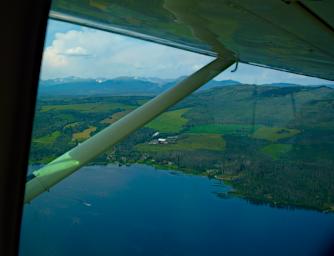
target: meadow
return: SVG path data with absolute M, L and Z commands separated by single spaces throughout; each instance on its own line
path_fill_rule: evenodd
M 184 116 L 185 113 L 189 111 L 189 108 L 184 108 L 180 109 L 171 111 L 168 111 L 162 114 L 156 118 L 146 125 L 146 127 L 153 129 L 160 132 L 167 133 L 176 133 L 181 131 L 183 127 L 187 122 L 188 120 Z
M 116 163 L 121 164 L 144 163 L 167 168 L 172 167 L 182 171 L 223 179 L 235 188 L 234 193 L 256 203 L 267 203 L 277 207 L 301 207 L 327 211 L 334 209 L 334 123 L 329 121 L 334 118 L 334 109 L 327 105 L 334 100 L 334 90 L 320 87 L 314 88 L 298 87 L 292 90 L 278 87 L 242 85 L 211 89 L 194 94 L 164 113 L 94 160 L 98 164 Z M 37 103 L 30 159 L 30 163 L 47 163 L 121 118 L 140 105 L 150 100 L 151 96 L 107 96 L 103 97 L 87 96 L 88 97 L 42 98 Z M 165 144 L 153 144 L 152 141 L 161 138 L 167 138 L 173 136 L 177 138 Z
M 184 151 L 205 150 L 220 151 L 224 151 L 225 147 L 225 141 L 221 135 L 213 134 L 183 134 L 177 141 L 176 143 L 162 144 L 148 144 L 146 143 L 137 145 L 136 147 L 139 151 L 146 152 L 163 152 Z
M 188 132 L 193 133 L 197 133 L 201 134 L 205 133 L 214 134 L 225 134 L 243 136 L 249 135 L 260 127 L 259 125 L 255 125 L 255 126 L 244 124 L 246 125 L 238 124 L 209 124 L 205 125 L 200 125 L 192 127 L 188 130 Z

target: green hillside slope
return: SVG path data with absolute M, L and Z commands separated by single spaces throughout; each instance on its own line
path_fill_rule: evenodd
M 123 164 L 138 162 L 179 169 L 185 171 L 224 180 L 233 186 L 235 194 L 257 203 L 268 203 L 274 206 L 303 207 L 326 211 L 334 211 L 334 89 L 323 87 L 286 87 L 237 85 L 211 89 L 195 93 L 132 135 L 96 160 L 95 163 L 117 162 Z M 83 139 L 82 134 L 88 138 L 150 98 L 146 97 L 125 96 L 119 97 L 44 98 L 38 101 L 30 159 L 31 163 L 45 163 L 73 147 Z

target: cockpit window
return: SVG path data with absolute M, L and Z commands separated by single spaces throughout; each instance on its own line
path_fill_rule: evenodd
M 331 246 L 334 230 L 334 83 L 328 81 L 242 64 L 231 67 L 186 98 L 94 159 L 84 167 L 25 205 L 20 247 L 20 256 L 37 255 L 241 255 L 322 255 Z M 62 22 L 50 20 L 44 52 L 31 149 L 28 182 L 36 177 L 35 172 L 72 148 L 76 147 L 160 94 L 168 90 L 211 61 L 210 57 Z

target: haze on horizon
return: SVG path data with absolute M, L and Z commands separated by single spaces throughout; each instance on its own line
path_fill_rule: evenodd
M 41 76 L 42 80 L 70 77 L 90 78 L 94 79 L 99 78 L 111 79 L 119 77 L 151 77 L 163 79 L 176 79 L 182 76 L 187 76 L 213 60 L 211 57 L 190 52 L 170 47 L 115 34 L 92 29 L 80 26 L 62 22 L 50 20 L 48 26 L 42 63 Z M 215 80 L 233 80 L 248 84 L 291 83 L 305 85 L 334 85 L 334 81 L 331 81 L 294 74 L 240 63 L 236 72 L 231 72 L 235 67 L 234 65 L 215 78 Z

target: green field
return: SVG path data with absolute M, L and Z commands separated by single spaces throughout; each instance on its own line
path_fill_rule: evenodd
M 90 127 L 80 132 L 76 133 L 75 132 L 72 136 L 72 140 L 74 141 L 76 140 L 78 141 L 82 141 L 90 137 L 92 132 L 96 131 L 97 128 L 93 126 Z
M 301 132 L 300 131 L 296 129 L 292 129 L 275 127 L 264 127 L 264 126 L 257 129 L 252 136 L 253 138 L 257 139 L 261 139 L 271 141 L 273 142 L 278 141 L 278 140 L 288 138 L 296 135 Z
M 148 152 L 158 152 L 175 151 L 179 151 L 179 150 L 183 151 L 204 150 L 223 151 L 225 148 L 225 141 L 221 135 L 213 134 L 186 134 L 181 138 L 174 144 L 154 144 L 156 145 L 148 144 L 141 144 L 136 146 L 139 151 Z
M 180 109 L 166 112 L 156 118 L 148 124 L 147 123 L 146 127 L 154 129 L 160 132 L 166 132 L 166 133 L 170 132 L 172 133 L 179 132 L 188 121 L 187 119 L 182 116 L 190 109 L 186 108 L 182 108 L 184 109 Z
M 283 155 L 289 152 L 294 147 L 290 144 L 269 144 L 261 149 L 262 152 L 272 157 L 272 159 L 276 160 L 280 158 Z
M 61 132 L 60 131 L 56 131 L 48 135 L 41 137 L 33 139 L 33 142 L 37 143 L 46 144 L 51 144 L 55 142 L 57 138 L 61 135 Z
M 64 126 L 64 128 L 73 128 L 81 124 L 79 123 L 81 122 L 72 122 L 74 123 L 70 123 Z
M 333 102 L 334 90 L 329 88 L 303 87 L 281 88 L 277 87 L 240 85 L 223 87 L 196 93 L 186 99 L 148 124 L 145 128 L 139 129 L 124 140 L 114 145 L 111 150 L 97 158 L 94 163 L 107 163 L 129 164 L 138 162 L 170 167 L 195 173 L 228 179 L 237 194 L 254 201 L 268 203 L 278 206 L 294 206 L 333 211 L 334 199 L 334 174 L 333 170 L 334 140 L 334 110 L 331 106 Z M 30 159 L 30 163 L 46 163 L 74 147 L 77 143 L 88 138 L 106 126 L 116 121 L 133 109 L 151 98 L 134 96 L 110 97 L 95 97 L 53 98 L 45 98 L 37 102 L 36 115 Z M 158 138 L 166 138 L 169 144 L 154 144 Z M 152 137 L 156 131 L 161 132 L 159 136 Z M 172 135 L 176 137 L 167 138 Z
M 110 117 L 107 118 L 101 121 L 100 123 L 105 124 L 111 124 L 117 121 L 130 112 L 132 111 L 130 110 L 125 111 L 117 112 Z
M 89 113 L 90 112 L 105 112 L 113 110 L 118 108 L 123 110 L 127 110 L 135 108 L 135 106 L 119 103 L 102 103 L 98 104 L 94 103 L 83 103 L 81 104 L 74 104 L 54 105 L 46 105 L 42 106 L 41 111 L 42 112 L 52 111 L 59 110 L 72 110 Z
M 252 125 L 229 124 L 208 124 L 206 125 L 200 125 L 190 128 L 189 131 L 191 133 L 199 133 L 218 134 L 233 135 L 237 135 L 241 136 L 250 134 L 252 132 L 260 127 L 259 125 L 252 126 Z

